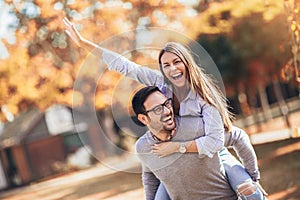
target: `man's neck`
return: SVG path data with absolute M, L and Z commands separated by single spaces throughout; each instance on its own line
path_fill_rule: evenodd
M 152 136 L 152 138 L 158 142 L 162 142 L 169 141 L 172 139 L 175 132 L 174 131 L 176 130 L 171 130 L 173 131 L 162 131 L 154 133 L 151 130 L 150 132 Z

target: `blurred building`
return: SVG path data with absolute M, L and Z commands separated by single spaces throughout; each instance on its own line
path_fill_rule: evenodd
M 53 106 L 44 113 L 34 108 L 28 110 L 20 115 L 11 122 L 6 123 L 0 136 L 0 190 L 21 185 L 56 174 L 57 172 L 54 166 L 57 162 L 64 162 L 68 154 L 73 152 L 83 145 L 77 133 L 74 129 L 73 121 L 71 111 L 67 107 L 61 106 Z

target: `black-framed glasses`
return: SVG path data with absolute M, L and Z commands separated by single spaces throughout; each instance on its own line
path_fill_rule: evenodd
M 173 103 L 172 98 L 168 98 L 163 104 L 158 105 L 151 109 L 147 111 L 145 111 L 145 115 L 146 114 L 153 111 L 155 113 L 153 114 L 159 115 L 163 113 L 164 111 L 164 107 L 166 107 L 170 109 L 171 107 L 172 109 Z

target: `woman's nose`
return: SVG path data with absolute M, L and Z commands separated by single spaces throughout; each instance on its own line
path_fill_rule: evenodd
M 178 69 L 177 68 L 176 65 L 172 63 L 171 65 L 170 63 L 170 67 L 171 71 L 174 70 Z

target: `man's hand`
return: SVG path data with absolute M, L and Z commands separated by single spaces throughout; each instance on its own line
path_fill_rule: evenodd
M 152 150 L 151 152 L 160 157 L 164 157 L 174 153 L 177 152 L 178 152 L 179 146 L 180 148 L 180 143 L 178 142 L 162 142 L 164 143 L 155 144 L 152 146 Z
M 78 31 L 73 23 L 71 22 L 65 17 L 63 20 L 63 22 L 65 26 L 66 30 L 65 31 L 70 38 L 80 47 L 80 41 L 84 40 L 83 39 L 79 32 Z

